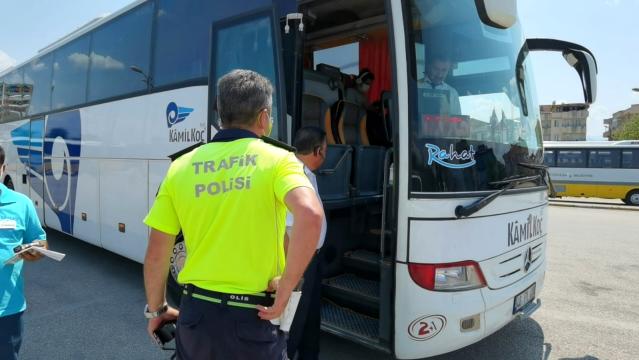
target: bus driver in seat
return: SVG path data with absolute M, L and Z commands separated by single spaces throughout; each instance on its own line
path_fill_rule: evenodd
M 452 62 L 448 56 L 435 53 L 429 58 L 427 57 L 426 71 L 423 78 L 419 79 L 417 85 L 419 89 L 431 89 L 440 91 L 446 95 L 448 105 L 448 109 L 442 109 L 443 113 L 446 110 L 448 115 L 461 115 L 461 109 L 458 92 L 451 86 L 445 82 L 452 65 Z

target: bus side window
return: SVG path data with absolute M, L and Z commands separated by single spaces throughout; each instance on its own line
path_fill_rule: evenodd
M 36 114 L 48 111 L 50 110 L 51 101 L 52 81 L 53 56 L 51 53 L 35 59 L 24 65 L 25 70 L 24 75 L 24 79 L 25 85 L 31 89 L 31 96 L 27 112 L 30 115 Z
M 90 56 L 91 66 L 89 72 L 90 79 L 88 89 L 88 101 L 98 100 L 142 90 L 146 90 L 148 86 L 152 86 L 152 80 L 148 77 L 150 65 L 151 37 L 152 5 L 148 3 L 105 25 L 93 32 L 92 45 Z M 143 71 L 144 75 L 131 71 L 131 66 L 135 66 Z
M 544 153 L 544 165 L 548 166 L 549 167 L 556 167 L 555 152 L 554 150 L 545 150 Z
M 89 57 L 90 35 L 88 34 L 82 36 L 55 50 L 54 55 L 51 102 L 51 106 L 52 110 L 59 109 L 84 103 L 86 100 L 87 77 L 89 65 Z
M 619 152 L 616 150 L 591 150 L 589 156 L 589 168 L 619 168 Z
M 622 168 L 632 168 L 636 169 L 639 168 L 639 150 L 633 150 L 627 149 L 629 150 L 623 150 L 622 153 Z
M 557 167 L 581 168 L 586 167 L 585 155 L 585 151 L 581 150 L 559 150 L 557 157 Z

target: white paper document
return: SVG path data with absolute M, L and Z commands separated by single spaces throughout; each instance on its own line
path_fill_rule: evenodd
M 275 325 L 279 325 L 280 330 L 285 332 L 289 331 L 293 321 L 301 297 L 302 291 L 293 291 L 285 308 L 282 314 L 279 318 L 271 320 L 271 323 Z
M 26 248 L 15 254 L 10 258 L 4 261 L 3 266 L 10 265 L 14 264 L 22 260 L 20 255 L 28 251 L 32 250 L 50 258 L 57 261 L 61 261 L 66 255 L 62 253 L 46 249 L 40 246 L 32 246 L 27 248 Z

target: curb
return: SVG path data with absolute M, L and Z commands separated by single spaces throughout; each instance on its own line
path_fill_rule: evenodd
M 616 205 L 609 205 L 611 206 L 603 205 L 597 205 L 584 203 L 582 204 L 565 203 L 559 202 L 549 201 L 549 205 L 554 206 L 566 207 L 585 208 L 597 209 L 612 210 L 638 211 L 639 211 L 639 207 L 628 206 Z

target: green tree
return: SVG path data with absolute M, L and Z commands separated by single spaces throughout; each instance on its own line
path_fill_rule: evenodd
M 635 140 L 639 139 L 639 115 L 635 115 L 633 118 L 623 124 L 624 125 L 612 133 L 612 140 Z

